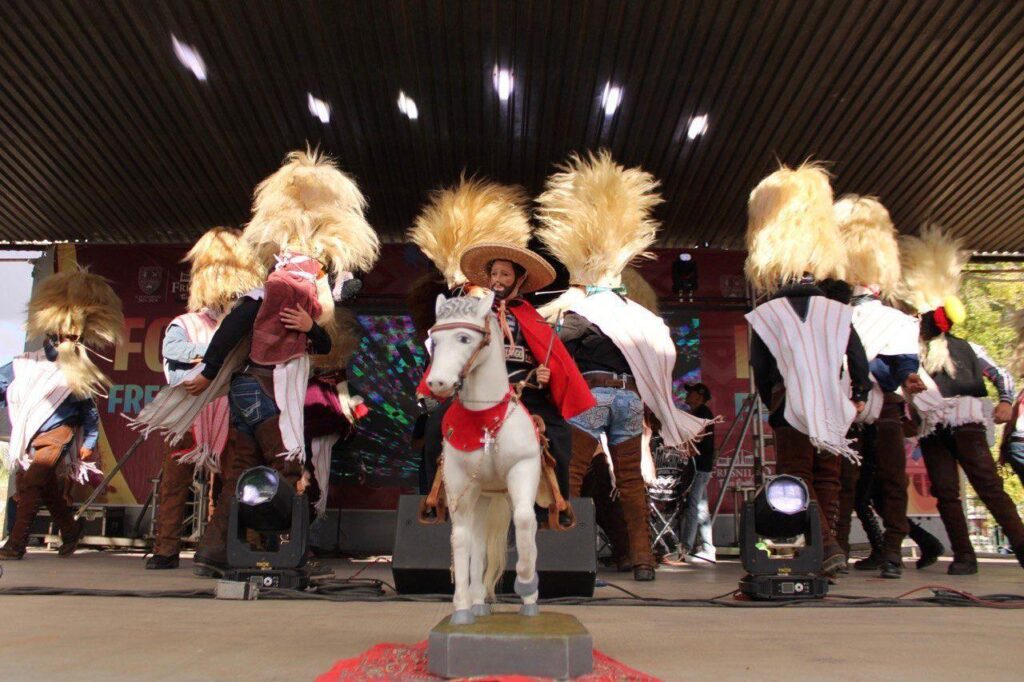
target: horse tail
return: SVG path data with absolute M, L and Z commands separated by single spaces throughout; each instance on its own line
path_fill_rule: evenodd
M 511 506 L 506 495 L 492 495 L 488 509 L 485 528 L 486 548 L 486 559 L 484 581 L 488 591 L 488 596 L 494 597 L 497 584 L 501 579 L 504 572 L 507 560 L 507 548 L 509 527 L 511 520 Z

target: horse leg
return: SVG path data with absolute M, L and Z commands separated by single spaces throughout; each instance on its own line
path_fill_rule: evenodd
M 537 523 L 534 508 L 540 476 L 540 456 L 533 456 L 515 464 L 510 468 L 507 478 L 508 493 L 512 508 L 518 557 L 516 568 L 515 592 L 523 599 L 520 615 L 534 616 L 539 613 L 538 599 L 539 593 L 539 582 L 536 570 L 536 559 L 537 555 L 536 540 Z
M 473 624 L 474 617 L 471 611 L 470 582 L 470 553 L 474 543 L 473 529 L 477 503 L 480 492 L 476 483 L 470 480 L 463 470 L 455 466 L 445 466 L 446 486 L 449 500 L 457 500 L 456 506 L 450 508 L 452 527 L 451 539 L 455 585 L 453 601 L 454 610 L 451 620 L 452 625 Z
M 472 527 L 472 538 L 470 552 L 470 579 L 469 590 L 471 602 L 471 611 L 473 616 L 485 616 L 491 614 L 491 607 L 486 603 L 487 587 L 484 581 L 484 574 L 486 563 L 487 529 L 487 520 L 489 507 L 492 502 L 489 496 L 480 495 L 475 506 Z

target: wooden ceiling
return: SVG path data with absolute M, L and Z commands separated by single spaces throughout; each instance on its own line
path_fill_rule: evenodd
M 903 231 L 915 232 L 926 220 L 946 225 L 977 250 L 1024 251 L 1024 3 L 951 1 L 543 1 L 276 1 L 8 0 L 0 4 L 0 239 L 12 241 L 187 242 L 212 225 L 245 223 L 252 189 L 292 149 L 318 144 L 356 177 L 371 201 L 370 220 L 387 241 L 400 241 L 429 189 L 455 181 L 463 170 L 539 190 L 547 173 L 570 152 L 608 146 L 623 163 L 641 165 L 661 179 L 664 193 L 662 245 L 742 248 L 746 198 L 753 185 L 780 161 L 794 165 L 807 158 L 829 161 L 837 192 L 878 194 Z M 197 51 L 206 67 L 201 81 L 175 55 L 171 37 Z M 494 84 L 495 67 L 512 72 L 511 97 L 502 102 Z M 327 124 L 310 113 L 309 94 L 330 105 Z M 398 108 L 400 92 L 414 101 L 419 116 L 413 121 Z M 688 130 L 706 114 L 707 132 L 690 140 Z M 617 87 L 622 103 L 611 113 L 602 104 Z

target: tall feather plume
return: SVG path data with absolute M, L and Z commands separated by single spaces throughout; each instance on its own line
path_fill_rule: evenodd
M 781 286 L 800 280 L 806 273 L 818 280 L 829 278 L 845 279 L 845 256 L 833 213 L 833 193 L 827 172 L 818 164 L 806 163 L 794 169 L 784 166 L 762 180 L 751 192 L 748 202 L 748 223 L 746 235 L 747 258 L 745 264 L 747 278 L 758 292 L 771 293 Z
M 899 250 L 903 277 L 896 295 L 918 313 L 924 313 L 942 306 L 948 298 L 958 296 L 962 270 L 969 257 L 969 253 L 963 250 L 961 240 L 950 237 L 940 227 L 932 225 L 923 227 L 919 236 L 904 235 L 899 238 Z
M 459 265 L 463 253 L 470 247 L 483 242 L 502 242 L 525 248 L 530 238 L 531 229 L 526 208 L 526 196 L 522 188 L 471 178 L 462 177 L 456 186 L 432 192 L 428 203 L 423 209 L 408 232 L 409 239 L 418 246 L 444 276 L 449 288 L 466 283 L 466 278 Z
M 545 191 L 536 199 L 539 206 L 537 215 L 541 223 L 536 235 L 551 254 L 567 267 L 572 284 L 618 286 L 622 272 L 634 259 L 652 256 L 646 251 L 656 240 L 659 223 L 652 216 L 652 210 L 663 201 L 658 191 L 659 182 L 650 174 L 637 167 L 628 169 L 615 163 L 609 151 L 602 149 L 596 155 L 589 152 L 585 158 L 575 154 L 547 180 Z
M 79 341 L 65 340 L 57 344 L 58 362 L 73 393 L 80 399 L 99 392 L 112 383 L 90 359 L 84 346 L 99 348 L 107 347 L 122 341 L 124 325 L 121 301 L 104 278 L 81 269 L 75 269 L 54 274 L 44 279 L 33 293 L 28 305 L 27 333 L 30 338 L 50 336 L 77 336 Z
M 847 264 L 846 279 L 850 284 L 878 288 L 884 297 L 892 296 L 899 285 L 901 273 L 897 233 L 888 211 L 875 197 L 852 195 L 844 195 L 834 205 L 834 215 L 846 250 Z
M 636 268 L 628 267 L 622 272 L 622 284 L 626 289 L 628 298 L 655 314 L 659 314 L 659 309 L 658 296 L 654 289 L 650 284 Z
M 349 271 L 369 271 L 379 256 L 379 237 L 365 219 L 366 200 L 354 181 L 336 167 L 332 159 L 318 152 L 307 149 L 289 153 L 280 169 L 262 181 L 255 189 L 252 218 L 243 235 L 265 268 L 272 268 L 275 254 L 286 249 L 316 258 L 338 273 Z
M 265 278 L 265 272 L 247 243 L 241 239 L 241 231 L 225 227 L 215 227 L 204 233 L 182 260 L 191 263 L 188 309 L 196 313 L 206 308 L 221 311 L 228 309 L 237 298 L 246 292 L 262 285 Z

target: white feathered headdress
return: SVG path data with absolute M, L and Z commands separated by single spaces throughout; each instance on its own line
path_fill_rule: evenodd
M 879 293 L 886 297 L 892 296 L 899 285 L 901 272 L 897 233 L 888 211 L 875 197 L 844 195 L 834 205 L 834 214 L 842 238 L 847 260 L 846 279 L 850 284 L 866 287 L 877 287 Z
M 500 242 L 522 248 L 527 246 L 531 232 L 526 206 L 526 196 L 521 188 L 472 178 L 468 179 L 463 177 L 456 186 L 434 191 L 408 233 L 409 239 L 418 246 L 444 276 L 449 288 L 465 284 L 466 278 L 460 267 L 460 261 L 464 252 L 470 247 L 486 242 Z
M 379 238 L 365 218 L 366 200 L 354 181 L 338 169 L 330 158 L 316 151 L 291 151 L 280 169 L 262 181 L 255 189 L 252 218 L 243 235 L 265 267 L 271 268 L 278 253 L 286 250 L 316 258 L 336 273 L 366 271 L 372 268 L 379 254 Z
M 635 259 L 650 256 L 647 250 L 656 240 L 659 222 L 652 217 L 652 210 L 663 201 L 658 191 L 659 183 L 651 174 L 638 167 L 628 169 L 616 163 L 608 150 L 600 150 L 597 154 L 589 153 L 585 158 L 575 154 L 547 180 L 545 191 L 536 199 L 539 206 L 537 216 L 541 223 L 536 235 L 549 252 L 565 265 L 569 273 L 571 283 L 576 285 L 619 286 L 624 269 Z
M 833 194 L 828 175 L 819 165 L 806 163 L 795 169 L 784 166 L 762 180 L 751 192 L 748 203 L 748 225 L 746 235 L 747 258 L 745 264 L 747 278 L 759 293 L 771 293 L 783 285 L 798 281 L 807 273 L 817 280 L 830 278 L 843 279 L 845 274 L 845 259 L 842 243 L 833 213 Z

